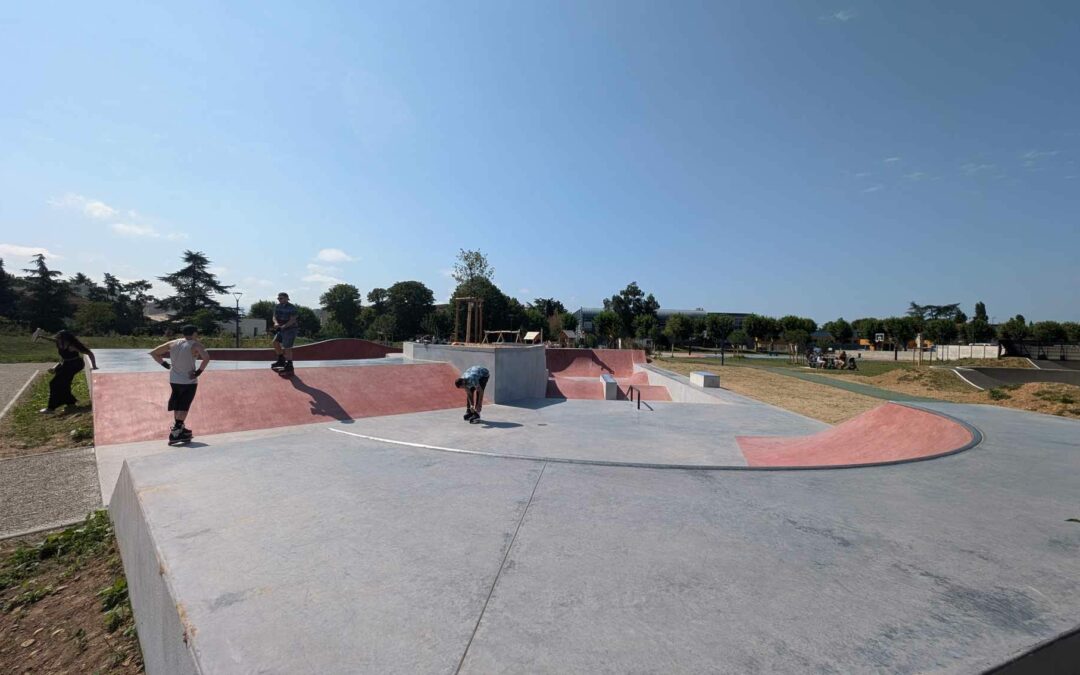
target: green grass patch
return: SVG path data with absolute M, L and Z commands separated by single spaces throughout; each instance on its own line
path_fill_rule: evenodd
M 64 407 L 51 415 L 39 414 L 39 410 L 47 406 L 49 395 L 49 385 L 52 375 L 45 373 L 40 374 L 0 423 L 0 455 L 4 455 L 3 448 L 29 449 L 53 449 L 91 445 L 93 438 L 93 420 L 85 370 L 74 377 L 71 390 L 80 403 L 64 412 Z
M 986 392 L 991 400 L 1004 400 L 1012 398 L 1012 396 L 1000 388 L 992 388 Z
M 36 545 L 21 545 L 0 561 L 0 591 L 9 589 L 36 575 L 44 564 L 54 560 L 76 568 L 85 559 L 106 550 L 112 542 L 113 530 L 106 509 L 100 509 L 88 515 L 84 522 L 48 536 Z
M 1076 398 L 1069 394 L 1052 390 L 1047 390 L 1043 389 L 1034 393 L 1034 396 L 1047 402 L 1068 405 L 1076 403 Z

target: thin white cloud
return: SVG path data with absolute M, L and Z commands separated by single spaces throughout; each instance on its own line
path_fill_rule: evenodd
M 862 191 L 864 193 L 870 193 L 882 190 L 884 186 L 879 184 L 880 185 L 875 185 L 867 188 Z
M 337 263 L 354 261 L 357 259 L 338 248 L 323 248 L 316 255 L 314 259 L 323 262 Z
M 13 244 L 0 243 L 0 258 L 5 259 L 5 263 L 9 263 L 11 259 L 17 258 L 21 259 L 25 258 L 27 259 L 38 254 L 44 254 L 47 259 L 52 260 L 58 260 L 63 259 L 63 256 L 50 252 L 47 248 L 32 246 L 25 246 Z M 9 269 L 12 265 L 6 264 Z
M 242 283 L 243 285 L 248 287 L 267 288 L 273 287 L 274 283 L 269 280 L 250 276 L 243 278 Z
M 344 281 L 334 276 L 317 273 L 313 273 L 301 277 L 301 281 L 320 284 L 327 287 L 342 283 Z
M 870 172 L 860 172 L 855 174 L 855 177 L 860 178 L 868 177 L 872 175 Z
M 183 233 L 162 233 L 157 231 L 154 227 L 147 225 L 141 225 L 129 223 L 112 223 L 109 228 L 115 233 L 124 237 L 162 239 L 172 241 L 187 239 L 187 235 Z
M 99 220 L 106 220 L 115 217 L 120 211 L 99 200 L 91 199 L 75 193 L 68 193 L 62 197 L 49 201 L 54 207 L 80 211 L 85 216 Z
M 922 179 L 927 175 L 924 173 L 919 171 L 915 171 L 904 175 L 904 177 L 910 180 L 917 181 Z
M 1021 158 L 1029 161 L 1039 159 L 1039 158 L 1056 156 L 1061 151 L 1055 150 L 1045 151 L 1031 150 L 1021 155 Z
M 531 293 L 530 289 L 528 288 L 523 288 L 519 289 L 519 294 L 527 295 Z
M 334 275 L 340 273 L 340 268 L 332 266 L 322 265 L 314 263 L 309 263 L 305 266 L 309 273 L 330 275 Z
M 858 17 L 857 13 L 849 9 L 844 9 L 825 15 L 819 16 L 819 21 L 831 21 L 846 22 Z
M 902 158 L 898 156 L 893 156 L 883 159 L 884 164 L 885 163 L 892 163 L 896 162 L 901 161 Z
M 996 168 L 996 164 L 986 163 L 978 163 L 970 162 L 963 165 L 961 168 L 963 172 L 969 175 L 973 175 L 979 172 Z
M 1063 177 L 1066 179 L 1075 179 L 1080 178 L 1080 175 L 1067 175 Z

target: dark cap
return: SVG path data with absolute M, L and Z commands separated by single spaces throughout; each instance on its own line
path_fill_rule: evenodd
M 181 328 L 181 332 L 185 337 L 189 337 L 193 335 L 197 332 L 197 327 L 188 323 Z

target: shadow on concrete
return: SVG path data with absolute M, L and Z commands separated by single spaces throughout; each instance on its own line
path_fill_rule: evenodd
M 519 423 L 505 422 L 496 422 L 484 420 L 481 420 L 480 425 L 484 428 L 492 428 L 501 429 L 522 427 L 523 425 Z
M 340 422 L 348 424 L 352 423 L 353 419 L 345 409 L 331 395 L 320 389 L 308 385 L 294 372 L 288 379 L 294 388 L 306 394 L 311 397 L 311 415 L 330 417 Z
M 523 399 L 502 404 L 507 407 L 511 407 L 536 410 L 565 403 L 568 400 L 564 397 L 559 397 L 555 398 Z

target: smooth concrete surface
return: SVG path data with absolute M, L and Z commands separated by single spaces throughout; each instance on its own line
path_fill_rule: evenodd
M 718 388 L 720 385 L 720 379 L 717 374 L 707 371 L 695 371 L 690 374 L 690 380 L 693 385 L 704 388 Z
M 694 406 L 655 402 L 639 409 L 630 401 L 544 400 L 525 401 L 515 406 L 485 405 L 480 425 L 464 423 L 461 409 L 371 418 L 333 427 L 356 437 L 506 456 L 573 461 L 697 467 L 747 467 L 736 436 L 781 433 L 795 438 L 829 429 L 828 425 L 747 399 L 743 405 L 717 406 Z
M 740 403 L 747 399 L 721 388 L 711 388 L 705 389 L 693 385 L 688 377 L 649 364 L 638 366 L 647 376 L 649 384 L 666 387 L 670 395 L 672 401 L 683 403 L 721 404 Z
M 612 375 L 608 374 L 605 374 L 600 377 L 603 386 L 604 394 L 604 400 L 613 401 L 618 399 L 619 390 L 618 383 Z
M 459 373 L 473 366 L 482 366 L 488 369 L 490 377 L 484 400 L 498 403 L 509 403 L 519 400 L 545 397 L 547 385 L 545 346 L 539 345 L 442 345 L 406 342 L 404 346 L 404 356 L 408 360 L 444 362 L 452 365 Z
M 358 673 L 897 672 L 980 673 L 1076 628 L 1080 618 L 1080 527 L 1072 522 L 1080 489 L 1080 422 L 994 407 L 927 404 L 981 428 L 986 440 L 974 450 L 924 462 L 842 471 L 672 471 L 479 457 L 396 446 L 333 433 L 295 433 L 131 460 L 123 494 L 138 496 L 134 507 L 114 497 L 114 513 L 137 513 L 142 525 L 118 517 L 118 534 L 129 578 L 160 576 L 170 597 L 160 604 L 133 583 L 132 598 L 143 644 L 160 636 L 171 654 L 183 654 L 185 634 L 202 672 Z M 459 425 L 462 432 L 510 436 L 514 429 Z M 609 442 L 604 434 L 592 434 L 582 421 L 577 432 L 600 448 Z M 185 620 L 167 626 L 149 615 L 175 610 Z M 148 673 L 173 672 L 148 659 Z
M 371 341 L 352 338 L 336 338 L 323 341 L 298 345 L 293 348 L 293 361 L 340 360 L 383 358 L 391 354 L 400 354 L 402 350 Z M 213 359 L 251 361 L 276 361 L 276 353 L 273 348 L 211 348 L 207 350 Z

